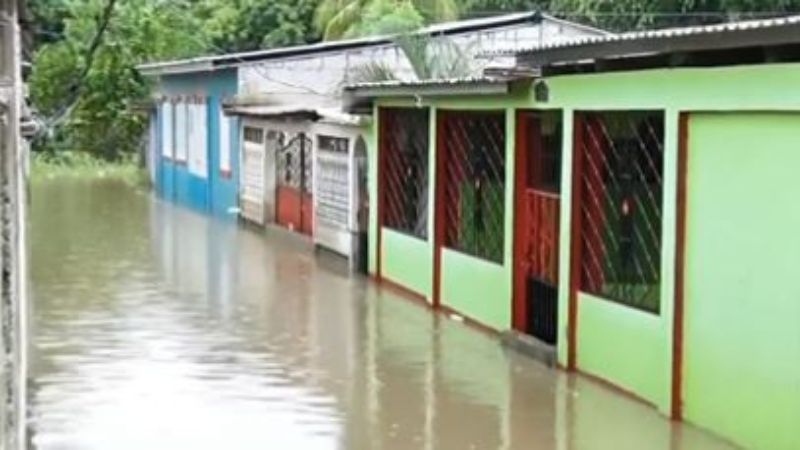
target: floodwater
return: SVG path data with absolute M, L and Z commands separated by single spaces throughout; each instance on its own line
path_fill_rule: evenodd
M 51 181 L 33 186 L 31 216 L 33 313 L 30 400 L 30 446 L 43 449 L 608 449 L 729 449 L 728 445 L 693 427 L 670 423 L 650 407 L 595 382 L 553 370 L 501 346 L 495 337 L 447 318 L 357 276 L 349 276 L 338 259 L 312 253 L 302 242 L 217 221 L 155 199 L 150 195 L 113 182 Z

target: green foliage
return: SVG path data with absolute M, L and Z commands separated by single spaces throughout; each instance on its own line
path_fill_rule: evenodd
M 281 1 L 269 0 L 205 0 L 198 4 L 197 13 L 203 20 L 213 48 L 215 52 L 246 51 L 274 47 L 307 43 L 316 39 L 317 35 L 313 25 L 313 18 L 317 4 L 317 0 L 285 0 Z
M 475 62 L 470 49 L 460 47 L 451 40 L 441 37 L 436 39 L 424 35 L 409 34 L 398 37 L 397 42 L 412 67 L 417 78 L 422 80 L 466 77 L 475 74 L 474 66 Z
M 188 56 L 203 52 L 206 46 L 202 33 L 197 32 L 203 27 L 198 19 L 185 12 L 190 3 L 181 1 L 163 2 L 144 0 L 126 0 L 115 5 L 107 28 L 99 40 L 99 44 L 93 53 L 92 46 L 102 26 L 103 13 L 109 0 L 72 0 L 68 4 L 62 40 L 41 45 L 35 56 L 35 62 L 30 82 L 33 105 L 45 118 L 49 126 L 47 139 L 37 140 L 37 149 L 53 152 L 64 149 L 85 151 L 111 161 L 136 150 L 146 124 L 142 116 L 134 112 L 133 105 L 146 99 L 150 90 L 145 80 L 135 71 L 135 66 L 147 61 Z
M 406 33 L 417 29 L 423 26 L 425 22 L 423 17 L 409 1 L 398 5 L 392 0 L 376 0 L 369 3 L 363 11 L 361 19 L 345 31 L 343 37 L 348 38 L 363 36 Z
M 314 21 L 316 29 L 321 32 L 325 40 L 334 40 L 343 38 L 410 31 L 422 25 L 439 22 L 457 20 L 460 12 L 456 0 L 321 0 L 317 6 Z
M 396 80 L 398 78 L 393 69 L 385 63 L 377 62 L 370 62 L 356 67 L 348 74 L 348 78 L 343 81 L 342 85 L 372 82 L 378 82 Z
M 101 179 L 110 179 L 124 182 L 132 186 L 146 186 L 148 182 L 148 176 L 146 171 L 142 169 L 133 156 L 125 156 L 120 161 L 111 162 L 96 158 L 86 152 L 70 151 L 64 151 L 53 154 L 47 153 L 34 153 L 31 162 L 31 179 L 34 184 L 50 179 L 61 178 L 75 178 L 88 180 Z

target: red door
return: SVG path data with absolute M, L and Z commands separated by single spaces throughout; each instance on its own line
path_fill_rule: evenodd
M 513 326 L 516 331 L 531 335 L 544 342 L 552 345 L 556 344 L 559 265 L 560 186 L 561 180 L 562 117 L 560 111 L 542 111 L 538 112 L 520 111 L 517 118 L 515 204 L 514 282 Z
M 312 195 L 312 141 L 303 133 L 298 133 L 278 149 L 277 162 L 276 220 L 278 224 L 291 230 L 310 235 L 312 231 L 313 202 Z

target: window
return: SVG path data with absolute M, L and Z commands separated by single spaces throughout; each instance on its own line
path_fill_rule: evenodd
M 0 80 L 6 80 L 11 78 L 12 74 L 12 70 L 13 63 L 12 58 L 13 56 L 10 50 L 10 46 L 5 43 L 11 42 L 11 33 L 13 28 L 3 21 L 3 12 L 2 10 L 3 2 L 0 2 Z
M 346 138 L 322 135 L 318 135 L 318 146 L 319 150 L 325 151 L 330 153 L 347 154 L 348 150 L 348 139 Z
M 443 183 L 445 240 L 445 246 L 493 262 L 502 263 L 504 254 L 505 202 L 505 112 L 442 112 L 443 138 L 443 173 L 439 175 Z
M 264 133 L 263 129 L 248 126 L 244 126 L 244 141 L 259 144 L 264 143 Z
M 660 289 L 663 171 L 663 112 L 601 112 L 579 114 L 577 124 L 580 128 L 576 141 L 576 152 L 580 152 L 579 187 L 581 256 L 580 263 L 580 286 L 582 291 L 650 312 L 658 313 L 660 306 Z
M 225 116 L 224 112 L 220 108 L 219 115 L 220 133 L 219 131 L 220 141 L 219 145 L 220 151 L 220 173 L 225 176 L 230 175 L 231 171 L 231 118 Z
M 161 119 L 162 141 L 162 155 L 166 158 L 172 158 L 174 153 L 173 147 L 174 143 L 173 138 L 174 116 L 174 105 L 169 101 L 165 101 L 162 106 Z
M 428 184 L 429 150 L 429 118 L 430 114 L 428 109 L 408 109 L 391 108 L 381 109 L 380 124 L 381 191 L 382 223 L 384 227 L 412 235 L 426 240 L 428 232 L 428 211 L 429 189 Z
M 188 110 L 189 145 L 188 154 L 188 165 L 190 173 L 203 178 L 207 178 L 207 110 L 205 101 L 189 103 Z
M 346 230 L 349 224 L 350 186 L 348 151 L 349 140 L 345 138 L 321 135 L 318 137 L 317 168 L 317 198 L 316 215 L 318 223 Z
M 181 162 L 186 162 L 187 158 L 188 142 L 187 114 L 188 106 L 186 103 L 175 103 L 175 160 Z

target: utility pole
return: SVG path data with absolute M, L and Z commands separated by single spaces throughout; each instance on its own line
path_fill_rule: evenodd
M 24 7 L 24 0 L 0 0 L 0 450 L 20 450 L 26 445 L 25 426 L 26 409 L 25 405 L 27 354 L 27 253 L 25 229 L 26 213 L 26 176 L 27 146 L 21 135 L 22 103 L 24 99 L 21 63 L 21 41 L 19 19 L 20 8 Z

